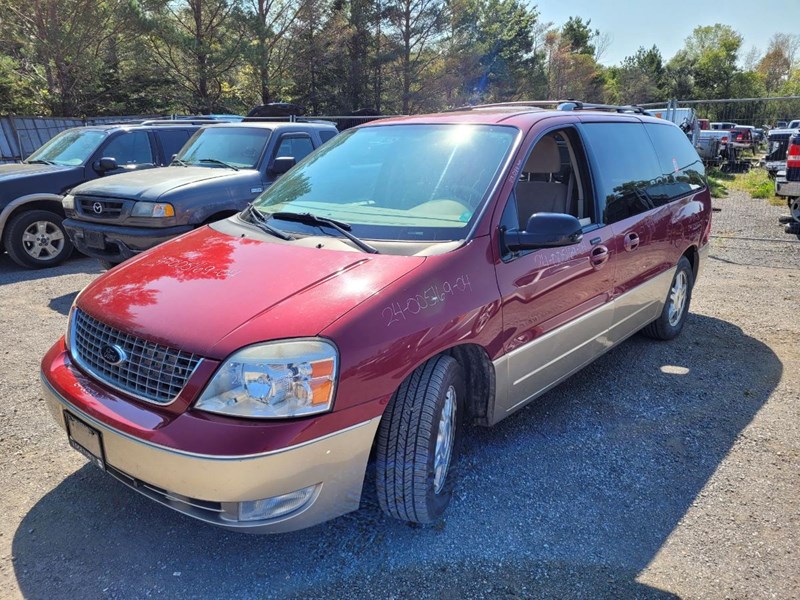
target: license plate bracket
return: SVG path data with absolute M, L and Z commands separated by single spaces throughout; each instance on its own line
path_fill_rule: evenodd
M 102 232 L 89 231 L 85 231 L 85 238 L 87 246 L 94 249 L 105 249 L 105 238 Z
M 78 418 L 69 412 L 65 410 L 64 417 L 69 444 L 77 451 L 83 455 L 91 462 L 102 470 L 105 470 L 105 461 L 103 441 L 101 432 Z

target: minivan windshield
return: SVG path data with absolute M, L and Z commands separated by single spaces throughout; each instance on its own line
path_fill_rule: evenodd
M 107 134 L 105 130 L 91 129 L 82 130 L 78 129 L 72 129 L 59 134 L 47 142 L 24 161 L 31 164 L 39 162 L 67 166 L 75 166 L 82 165 L 98 148 Z
M 479 213 L 492 183 L 498 175 L 519 131 L 510 126 L 450 124 L 375 125 L 353 130 L 334 138 L 280 179 L 255 201 L 255 207 L 266 215 L 278 213 L 307 213 L 348 224 L 359 237 L 376 240 L 423 241 L 454 241 L 464 239 Z M 276 219 L 276 225 L 286 230 L 306 232 L 309 225 Z
M 184 163 L 193 165 L 226 168 L 225 166 L 247 169 L 255 168 L 260 159 L 271 133 L 271 129 L 261 128 L 231 127 L 211 127 L 199 130 L 186 144 L 176 158 Z

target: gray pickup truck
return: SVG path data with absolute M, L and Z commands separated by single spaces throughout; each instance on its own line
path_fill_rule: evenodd
M 156 170 L 128 173 L 86 183 L 75 188 L 62 201 L 67 218 L 63 225 L 75 247 L 83 253 L 96 258 L 106 267 L 111 267 L 147 249 L 199 226 L 225 218 L 242 210 L 293 165 L 339 133 L 331 123 L 311 123 L 244 122 L 206 126 L 189 139 L 168 167 Z

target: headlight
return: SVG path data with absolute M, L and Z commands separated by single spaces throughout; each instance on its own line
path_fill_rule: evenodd
M 175 215 L 174 207 L 168 203 L 136 202 L 134 205 L 131 216 L 136 217 L 171 217 Z
M 65 210 L 73 211 L 75 203 L 75 197 L 71 194 L 67 194 L 62 200 L 62 205 Z
M 337 351 L 332 343 L 322 340 L 296 340 L 267 343 L 251 346 L 236 352 L 217 371 L 194 407 L 200 410 L 232 416 L 252 418 L 284 418 L 310 415 L 328 411 L 332 404 L 338 365 Z

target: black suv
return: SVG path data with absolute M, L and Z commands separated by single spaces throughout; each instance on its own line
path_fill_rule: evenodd
M 62 225 L 64 214 L 62 203 L 63 196 L 72 188 L 81 183 L 103 176 L 167 165 L 188 139 L 199 127 L 201 123 L 185 122 L 151 122 L 137 125 L 112 125 L 75 128 L 64 131 L 46 143 L 21 164 L 0 165 L 0 239 L 11 259 L 22 267 L 35 268 L 55 266 L 69 256 L 72 250 L 72 245 Z

